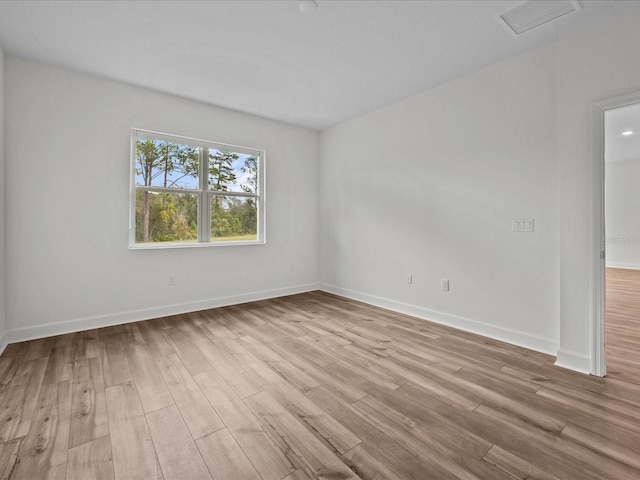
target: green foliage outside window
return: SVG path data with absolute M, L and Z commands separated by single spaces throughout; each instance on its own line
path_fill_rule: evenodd
M 234 240 L 257 240 L 257 212 L 255 200 L 251 199 L 243 199 L 236 197 L 221 197 L 217 196 L 212 199 L 211 206 L 211 237 L 217 241 Z
M 229 151 L 201 148 L 157 139 L 137 138 L 135 163 L 136 185 L 135 218 L 135 243 L 173 242 L 198 242 L 198 234 L 200 186 L 200 155 L 204 154 L 208 157 L 206 161 L 207 178 L 204 183 L 210 203 L 210 241 L 232 241 L 257 240 L 258 214 L 257 210 L 258 170 L 258 158 Z
M 190 194 L 180 194 L 160 193 L 144 191 L 136 191 L 136 242 L 174 242 L 197 241 L 198 235 L 197 216 L 197 196 Z M 145 238 L 145 225 L 148 225 L 148 237 Z M 145 209 L 148 204 L 148 210 Z

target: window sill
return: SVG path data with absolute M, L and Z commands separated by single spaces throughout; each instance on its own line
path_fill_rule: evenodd
M 194 248 L 222 247 L 231 246 L 263 245 L 267 242 L 257 240 L 255 241 L 231 241 L 209 242 L 191 242 L 159 243 L 154 243 L 129 245 L 129 250 L 158 250 L 171 249 Z

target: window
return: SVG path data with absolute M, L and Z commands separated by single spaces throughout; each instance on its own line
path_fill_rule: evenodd
M 130 248 L 182 247 L 187 246 L 254 244 L 264 243 L 264 151 L 253 149 L 134 129 L 132 135 L 131 182 Z

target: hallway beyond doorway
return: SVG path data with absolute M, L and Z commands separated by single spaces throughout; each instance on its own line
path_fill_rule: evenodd
M 614 375 L 618 379 L 623 379 L 638 386 L 632 394 L 636 395 L 640 394 L 640 270 L 606 268 L 606 358 L 608 375 Z

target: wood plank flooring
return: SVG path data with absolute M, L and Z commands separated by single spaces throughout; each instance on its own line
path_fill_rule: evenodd
M 582 375 L 555 367 L 553 357 L 323 293 L 315 292 L 9 345 L 0 358 L 0 479 L 148 479 L 285 480 L 521 479 L 640 480 L 640 302 L 615 304 L 640 289 L 639 273 L 609 272 L 608 347 L 609 377 L 604 379 Z
M 611 268 L 606 268 L 606 349 L 607 371 L 609 378 L 618 380 L 613 384 L 622 389 L 629 389 L 630 395 L 635 392 L 636 398 L 640 398 L 640 270 L 634 270 Z

